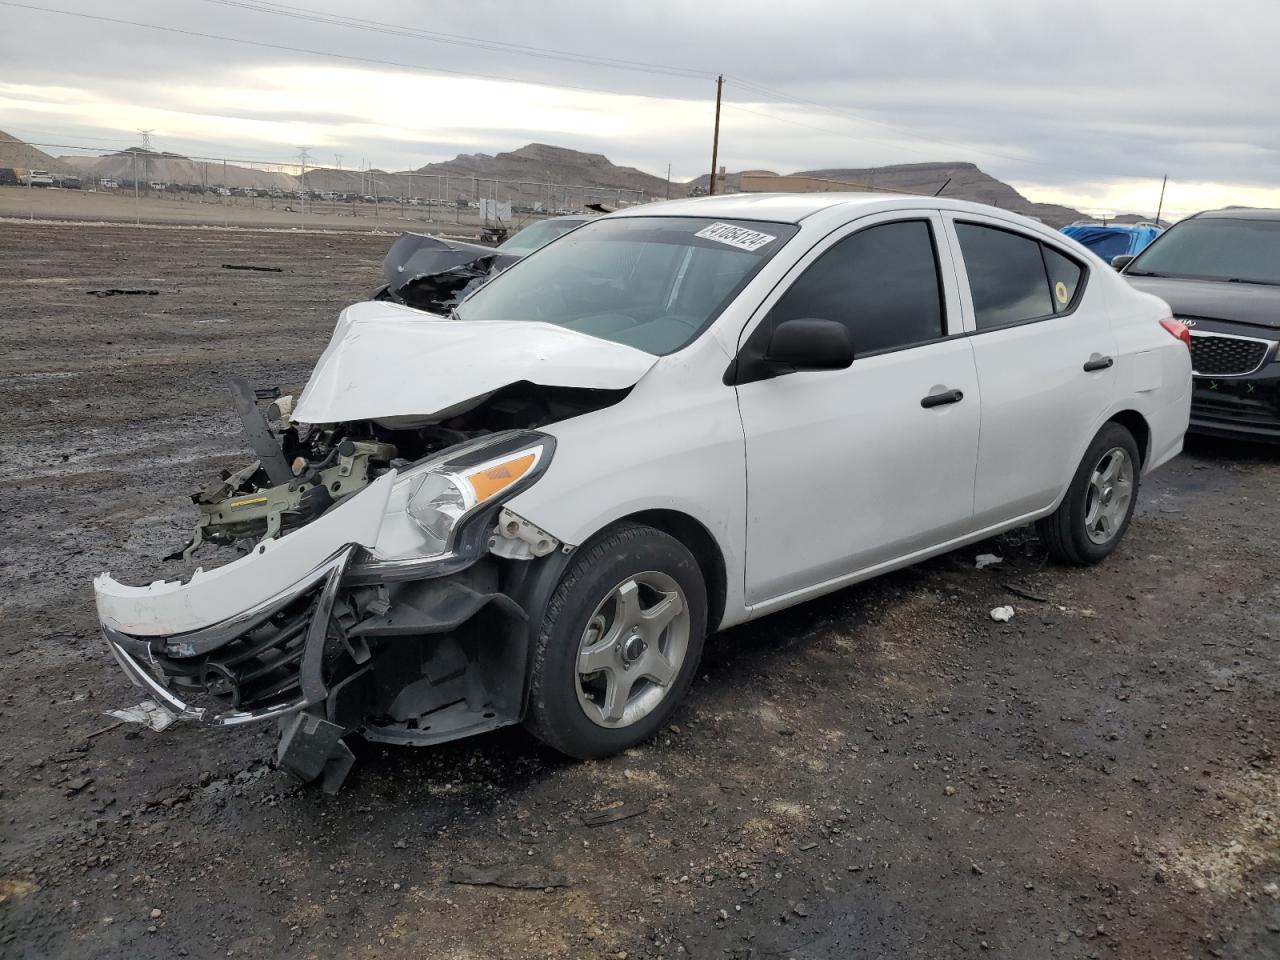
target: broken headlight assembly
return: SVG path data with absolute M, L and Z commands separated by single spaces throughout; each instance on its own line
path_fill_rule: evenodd
M 375 568 L 389 573 L 401 565 L 474 557 L 486 542 L 501 504 L 542 477 L 551 461 L 555 444 L 554 437 L 532 431 L 514 431 L 483 437 L 401 470 L 388 500 L 384 523 L 375 550 L 357 557 L 353 566 L 372 572 Z

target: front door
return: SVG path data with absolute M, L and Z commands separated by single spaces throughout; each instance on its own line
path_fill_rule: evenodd
M 849 328 L 856 358 L 847 370 L 790 373 L 737 386 L 747 460 L 746 591 L 748 604 L 765 609 L 838 586 L 841 581 L 966 533 L 971 522 L 980 401 L 971 347 L 962 330 L 950 252 L 937 242 L 942 226 L 939 215 L 923 212 L 905 219 L 902 213 L 865 218 L 847 226 L 807 254 L 757 315 L 764 330 L 749 328 L 744 336 L 760 337 L 785 320 L 808 317 L 840 321 Z

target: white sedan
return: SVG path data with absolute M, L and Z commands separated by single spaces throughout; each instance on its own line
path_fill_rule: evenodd
M 546 743 L 574 757 L 602 757 L 646 739 L 666 721 L 693 679 L 705 635 L 1033 521 L 1052 557 L 1071 563 L 1096 563 L 1117 547 L 1131 519 L 1141 477 L 1179 453 L 1188 421 L 1191 375 L 1187 332 L 1159 299 L 1138 292 L 1082 246 L 1039 224 L 994 208 L 940 199 L 867 194 L 721 196 L 637 207 L 588 223 L 527 257 L 471 294 L 447 317 L 387 302 L 349 306 L 299 400 L 281 397 L 264 417 L 246 385 L 238 403 L 257 460 L 194 496 L 199 518 L 186 558 L 237 545 L 244 556 L 173 581 L 130 588 L 103 574 L 94 584 L 107 643 L 128 674 L 175 716 L 226 725 L 283 716 L 280 764 L 336 788 L 351 761 L 344 736 L 407 744 L 431 744 L 521 721 Z

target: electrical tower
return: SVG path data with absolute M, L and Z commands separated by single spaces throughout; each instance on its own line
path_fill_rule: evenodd
M 300 208 L 301 212 L 305 214 L 306 202 L 306 187 L 305 182 L 306 166 L 309 155 L 309 151 L 307 147 L 298 147 L 301 193 Z

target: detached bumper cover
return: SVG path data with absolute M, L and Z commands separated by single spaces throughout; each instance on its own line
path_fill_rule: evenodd
M 155 701 L 178 718 L 231 726 L 286 715 L 322 702 L 328 695 L 321 670 L 334 602 L 353 549 L 346 546 L 286 593 L 227 622 L 191 633 L 167 637 L 137 637 L 103 625 L 104 636 L 113 655 L 131 680 L 149 692 Z M 192 694 L 214 702 L 214 707 L 194 706 L 186 698 Z
M 124 586 L 105 572 L 93 581 L 98 615 L 104 629 L 134 637 L 169 638 L 206 631 L 243 630 L 246 621 L 273 603 L 286 602 L 303 587 L 314 583 L 326 561 L 352 544 L 373 549 L 384 520 L 388 499 L 397 474 L 393 470 L 317 520 L 278 539 L 259 544 L 250 554 L 210 571 L 197 570 L 188 582 L 158 581 L 144 587 Z

